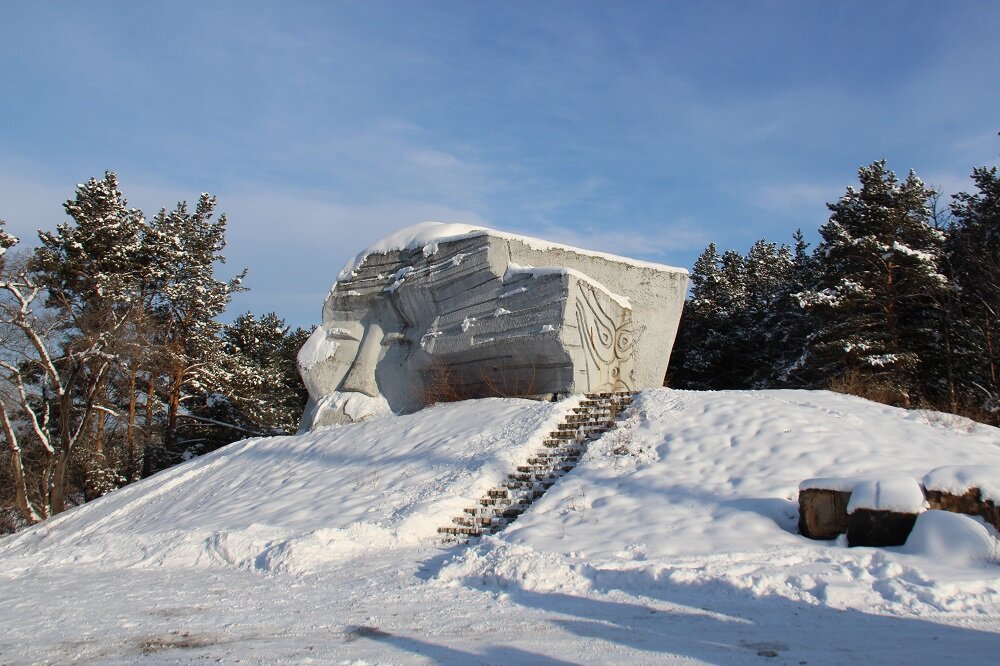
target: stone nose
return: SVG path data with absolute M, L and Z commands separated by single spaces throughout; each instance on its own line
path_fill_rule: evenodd
M 375 371 L 382 351 L 381 341 L 383 336 L 382 328 L 376 322 L 367 327 L 358 349 L 357 354 L 349 370 L 342 381 L 339 390 L 343 392 L 358 392 L 375 398 L 380 395 L 376 381 Z

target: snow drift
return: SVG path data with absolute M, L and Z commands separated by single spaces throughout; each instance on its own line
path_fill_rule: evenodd
M 224 576 L 227 571 L 307 579 L 336 596 L 350 595 L 359 575 L 368 581 L 365 594 L 390 607 L 406 597 L 434 604 L 436 619 L 421 619 L 421 631 L 446 632 L 449 612 L 468 618 L 469 594 L 487 594 L 492 612 L 537 600 L 546 614 L 617 600 L 681 600 L 692 609 L 731 603 L 799 604 L 792 607 L 858 611 L 858 618 L 885 616 L 971 628 L 977 646 L 996 645 L 1000 582 L 996 531 L 977 518 L 934 511 L 922 513 L 907 544 L 893 549 L 847 548 L 844 540 L 813 542 L 796 534 L 798 486 L 803 480 L 822 477 L 922 477 L 937 468 L 1000 466 L 1000 430 L 946 414 L 897 409 L 838 394 L 806 391 L 686 392 L 663 389 L 641 392 L 617 428 L 591 444 L 581 462 L 504 532 L 466 547 L 444 548 L 436 532 L 524 460 L 577 400 L 549 403 L 494 399 L 438 405 L 409 416 L 392 417 L 290 437 L 245 440 L 116 492 L 0 542 L 0 576 L 7 591 L 85 567 L 92 581 L 169 571 L 182 593 L 206 575 Z M 334 604 L 330 621 L 346 623 L 354 611 Z M 534 635 L 527 615 L 508 640 Z M 687 653 L 706 660 L 727 659 L 704 646 Z M 873 630 L 868 651 L 886 635 Z M 575 647 L 578 662 L 597 659 Z M 804 644 L 836 640 L 803 635 Z M 942 654 L 914 649 L 919 660 Z M 927 632 L 915 624 L 907 642 Z M 375 660 L 396 654 L 372 648 Z M 314 618 L 315 608 L 295 610 Z M 808 663 L 825 663 L 810 653 Z

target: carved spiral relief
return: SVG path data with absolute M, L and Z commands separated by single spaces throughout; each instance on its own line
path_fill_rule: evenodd
M 631 311 L 623 307 L 617 321 L 603 305 L 594 288 L 588 285 L 581 285 L 580 293 L 575 302 L 577 324 L 586 358 L 588 385 L 587 389 L 593 391 L 631 390 L 632 370 L 631 366 L 635 348 L 635 340 L 632 327 Z

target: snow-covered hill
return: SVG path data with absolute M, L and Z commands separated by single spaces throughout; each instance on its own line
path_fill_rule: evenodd
M 874 549 L 807 540 L 795 533 L 797 484 L 808 477 L 874 473 L 922 475 L 942 465 L 1000 465 L 1000 431 L 949 415 L 892 408 L 828 392 L 782 391 L 697 393 L 663 390 L 640 393 L 618 428 L 592 444 L 580 463 L 507 530 L 469 546 L 442 546 L 436 532 L 533 451 L 576 400 L 550 403 L 494 399 L 434 406 L 419 413 L 290 437 L 245 440 L 102 498 L 0 542 L 0 663 L 66 662 L 175 663 L 210 657 L 254 663 L 346 662 L 577 663 L 698 661 L 732 663 L 991 662 L 1000 646 L 1000 558 L 994 533 L 972 518 L 935 512 L 921 516 L 915 538 L 900 548 Z

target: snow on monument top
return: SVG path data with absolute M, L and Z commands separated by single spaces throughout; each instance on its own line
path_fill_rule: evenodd
M 497 230 L 488 227 L 461 223 L 445 223 L 433 221 L 425 221 L 399 230 L 377 241 L 358 254 L 344 266 L 338 276 L 339 281 L 349 279 L 355 273 L 369 255 L 397 251 L 423 249 L 425 256 L 436 254 L 438 243 L 490 235 L 505 239 L 518 241 L 538 251 L 545 251 L 555 249 L 572 252 L 585 256 L 598 257 L 639 267 L 685 274 L 689 273 L 686 269 L 653 262 L 648 262 L 602 252 L 590 250 L 531 237 Z

